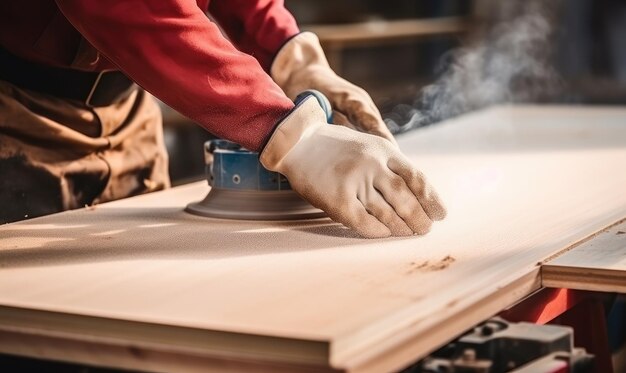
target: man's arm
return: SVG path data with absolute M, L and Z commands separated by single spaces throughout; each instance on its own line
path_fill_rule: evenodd
M 295 20 L 284 6 L 282 0 L 212 0 L 209 10 L 237 46 L 245 52 L 254 56 L 284 91 L 289 98 L 293 99 L 304 90 L 313 89 L 318 90 L 328 97 L 335 112 L 334 119 L 336 123 L 385 138 L 395 145 L 395 140 L 385 124 L 377 108 L 367 92 L 355 85 L 336 75 L 329 66 L 319 41 L 315 35 L 307 32 L 298 35 L 298 30 Z
M 298 34 L 299 30 L 295 20 L 291 13 L 285 8 L 283 0 L 211 0 L 209 7 L 209 12 L 217 21 L 233 43 L 242 51 L 255 57 L 265 70 L 269 72 L 271 62 L 278 51 L 288 39 Z
M 220 136 L 261 152 L 260 158 L 263 166 L 286 176 L 294 190 L 314 205 L 326 211 L 331 218 L 352 228 L 365 237 L 384 237 L 396 235 L 426 234 L 434 221 L 445 217 L 445 210 L 437 195 L 424 178 L 389 140 L 326 124 L 324 112 L 314 98 L 307 99 L 296 108 L 265 72 L 254 58 L 237 50 L 221 36 L 218 29 L 193 2 L 182 0 L 129 0 L 101 6 L 101 0 L 57 0 L 60 8 L 73 25 L 100 51 L 138 83 L 164 101 Z M 293 63 L 294 53 L 282 54 L 293 68 L 285 69 L 291 78 L 294 73 L 308 79 L 313 71 L 320 70 L 329 77 L 319 88 L 332 88 L 336 83 L 333 72 L 324 64 Z M 293 49 L 317 50 L 317 44 L 293 38 Z
M 160 99 L 218 136 L 238 143 L 252 150 L 259 150 L 276 123 L 293 108 L 293 104 L 265 72 L 254 58 L 237 50 L 231 43 L 222 36 L 220 31 L 193 2 L 182 0 L 130 0 L 119 2 L 105 2 L 98 0 L 57 0 L 57 4 L 66 17 L 88 41 L 137 83 Z

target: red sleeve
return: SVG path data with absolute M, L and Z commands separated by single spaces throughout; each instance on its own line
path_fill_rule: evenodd
M 293 16 L 284 6 L 284 0 L 211 0 L 209 7 L 209 11 L 227 34 L 231 41 L 243 51 L 255 57 L 267 72 L 269 69 L 273 58 L 283 44 L 290 38 L 300 32 Z
M 57 0 L 57 4 L 67 18 L 90 43 L 140 85 L 166 103 L 198 123 L 217 136 L 236 142 L 252 150 L 259 150 L 265 139 L 271 132 L 276 122 L 292 108 L 293 104 L 263 70 L 254 58 L 239 51 L 222 36 L 217 26 L 210 21 L 195 2 L 186 0 L 131 0 L 111 2 L 96 0 Z

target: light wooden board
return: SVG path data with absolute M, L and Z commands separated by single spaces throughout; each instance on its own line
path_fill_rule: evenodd
M 626 220 L 603 231 L 544 264 L 541 271 L 543 285 L 549 287 L 562 287 L 574 289 L 626 293 Z
M 227 221 L 201 218 L 183 213 L 184 204 L 202 198 L 208 189 L 201 183 L 82 210 L 0 227 L 0 351 L 62 358 L 59 343 L 46 349 L 44 343 L 32 344 L 37 335 L 83 346 L 85 353 L 73 353 L 75 360 L 94 361 L 98 345 L 109 351 L 126 350 L 125 359 L 108 359 L 126 367 L 142 368 L 156 353 L 186 355 L 209 359 L 378 372 L 402 368 L 478 322 L 489 317 L 540 287 L 539 263 L 626 216 L 626 109 L 569 107 L 501 107 L 471 114 L 400 137 L 401 148 L 421 168 L 440 192 L 449 209 L 449 217 L 425 237 L 365 240 L 327 220 L 276 223 Z M 12 343 L 17 333 L 25 343 Z

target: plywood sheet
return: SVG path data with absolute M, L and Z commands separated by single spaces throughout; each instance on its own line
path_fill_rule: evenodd
M 553 259 L 542 266 L 542 281 L 545 287 L 564 287 L 574 289 L 626 293 L 626 220 L 601 232 Z
M 496 107 L 402 136 L 399 140 L 402 149 L 421 168 L 440 192 L 449 209 L 449 217 L 425 237 L 365 240 L 329 220 L 302 222 L 238 222 L 201 218 L 183 213 L 184 204 L 202 198 L 208 189 L 202 182 L 159 193 L 0 227 L 0 330 L 69 336 L 88 341 L 117 341 L 138 348 L 157 346 L 170 350 L 240 359 L 295 363 L 357 371 L 381 371 L 401 368 L 459 333 L 540 287 L 538 263 L 626 216 L 626 108 L 530 107 Z

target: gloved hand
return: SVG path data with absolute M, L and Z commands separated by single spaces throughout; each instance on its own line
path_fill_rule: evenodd
M 323 93 L 329 100 L 335 111 L 334 118 L 335 123 L 385 138 L 397 146 L 396 142 L 382 119 L 379 111 L 366 91 L 338 76 L 330 67 L 316 35 L 310 32 L 304 32 L 297 35 L 287 42 L 277 54 L 271 67 L 270 73 L 275 82 L 279 85 L 288 97 L 294 100 L 298 94 L 309 89 L 314 89 Z
M 433 221 L 444 219 L 446 212 L 436 193 L 426 181 L 424 177 L 392 143 L 379 137 L 355 131 L 345 127 L 327 124 L 325 114 L 315 98 L 311 96 L 305 99 L 284 119 L 280 122 L 261 153 L 260 160 L 263 166 L 286 176 L 294 190 L 314 206 L 323 210 L 334 220 L 356 230 L 360 235 L 370 238 L 424 234 L 430 230 Z

